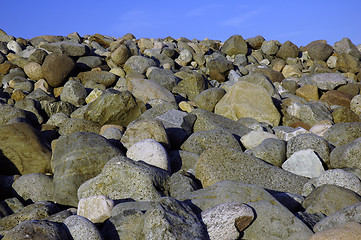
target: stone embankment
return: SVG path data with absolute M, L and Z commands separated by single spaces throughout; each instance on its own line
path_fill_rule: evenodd
M 75 32 L 66 36 L 39 36 L 31 39 L 15 38 L 0 30 L 0 236 L 3 240 L 18 239 L 267 239 L 356 239 L 361 236 L 361 97 L 360 91 L 361 73 L 361 48 L 345 38 L 331 46 L 323 39 L 299 47 L 289 41 L 283 43 L 258 36 L 246 39 L 236 34 L 224 42 L 215 40 L 164 39 L 136 39 L 131 33 L 118 38 L 98 34 L 82 36 Z

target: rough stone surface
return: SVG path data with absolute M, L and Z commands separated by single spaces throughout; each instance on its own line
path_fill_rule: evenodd
M 312 230 L 308 228 L 306 224 L 305 224 L 290 212 L 289 210 L 282 206 L 273 205 L 273 204 L 267 201 L 258 201 L 256 202 L 249 202 L 246 204 L 253 208 L 256 213 L 256 217 L 255 220 L 244 232 L 243 238 L 246 239 L 300 239 L 309 239 L 313 234 Z
M 66 78 L 73 69 L 75 65 L 74 61 L 68 56 L 64 54 L 58 53 L 54 53 L 47 55 L 42 65 L 43 73 L 45 78 L 51 87 L 56 87 L 61 86 L 64 82 Z
M 322 185 L 326 184 L 330 184 L 346 188 L 351 190 L 355 192 L 360 195 L 361 195 L 361 182 L 359 178 L 354 174 L 350 172 L 345 171 L 341 169 L 330 169 L 320 174 L 317 178 L 313 178 L 309 180 L 310 181 L 306 183 L 303 188 L 303 195 L 306 196 L 311 193 L 313 189 Z
M 141 56 L 131 56 L 124 64 L 124 70 L 125 70 L 127 74 L 133 73 L 140 74 L 145 74 L 145 73 L 148 68 L 156 65 L 154 61 L 152 59 Z
M 78 188 L 78 195 L 79 199 L 92 196 L 103 195 L 113 199 L 123 199 L 130 198 L 138 201 L 142 200 L 146 200 L 150 201 L 158 198 L 164 196 L 164 188 L 167 177 L 169 176 L 167 172 L 159 168 L 154 167 L 141 162 L 134 161 L 125 157 L 115 157 L 107 162 L 99 175 L 86 181 Z
M 247 82 L 241 81 L 233 85 L 229 92 L 216 104 L 215 109 L 215 113 L 220 115 L 225 116 L 233 120 L 237 120 L 244 117 L 250 117 L 255 119 L 261 122 L 266 122 L 274 126 L 278 126 L 280 119 L 280 114 L 274 105 L 272 101 L 271 97 L 265 89 L 256 85 Z
M 160 120 L 152 119 L 146 119 L 144 120 L 140 120 L 131 124 L 124 133 L 121 141 L 123 145 L 127 148 L 131 147 L 134 144 L 145 139 L 153 139 L 161 144 L 168 149 L 169 145 L 169 141 L 164 126 Z
M 337 147 L 331 152 L 330 157 L 330 164 L 332 168 L 347 168 L 345 167 L 354 168 L 361 168 L 361 164 L 359 160 L 359 158 L 361 150 L 361 137 L 360 137 L 346 144 Z
M 127 86 L 128 90 L 138 99 L 142 101 L 145 104 L 150 101 L 158 99 L 173 103 L 175 102 L 175 99 L 173 95 L 170 91 L 163 87 L 159 84 L 158 83 L 148 79 L 139 79 L 135 78 L 128 81 Z M 144 89 L 148 89 L 145 92 Z
M 352 122 L 354 123 L 338 123 L 333 125 L 325 132 L 324 137 L 327 141 L 336 147 L 339 146 L 346 144 L 360 137 L 361 137 L 361 123 L 357 122 Z
M 58 207 L 52 203 L 48 202 L 37 202 L 39 203 L 34 203 L 29 205 L 14 213 L 8 216 L 4 217 L 0 219 L 0 233 L 1 235 L 3 231 L 10 230 L 20 223 L 29 220 L 41 220 L 47 217 L 60 211 Z
M 99 133 L 100 129 L 101 126 L 98 124 L 86 119 L 68 118 L 63 121 L 63 122 L 59 124 L 59 134 L 63 135 L 67 135 L 71 134 L 75 132 L 86 132 Z
M 307 149 L 305 150 L 301 150 L 293 153 L 282 165 L 282 169 L 289 171 L 297 175 L 298 175 L 311 178 L 317 177 L 324 172 L 324 168 L 320 159 L 316 153 L 312 150 L 311 149 Z
M 78 187 L 84 182 L 100 173 L 101 170 L 107 161 L 114 157 L 123 155 L 122 152 L 111 144 L 104 138 L 97 134 L 84 132 L 75 132 L 75 133 L 61 137 L 57 140 L 52 157 L 52 168 L 54 173 L 53 182 L 54 180 L 55 201 L 62 204 L 74 206 L 77 206 L 78 201 L 77 194 Z
M 144 106 L 134 98 L 134 96 L 129 91 L 121 92 L 114 90 L 109 89 L 92 102 L 88 106 L 85 113 L 85 118 L 101 125 L 108 124 L 115 124 L 119 125 L 126 126 L 132 121 L 136 119 L 144 110 Z
M 228 55 L 247 54 L 248 50 L 246 41 L 244 40 L 242 36 L 238 35 L 234 35 L 225 41 L 225 42 L 222 47 L 222 52 L 226 53 Z
M 6 240 L 34 239 L 62 240 L 66 240 L 69 239 L 66 231 L 60 223 L 56 223 L 45 220 L 29 220 L 20 223 L 15 227 L 6 233 L 3 239 Z
M 198 95 L 195 97 L 194 101 L 197 106 L 197 107 L 213 112 L 214 109 L 216 104 L 217 104 L 226 93 L 226 92 L 224 89 L 220 88 L 211 88 L 202 92 Z
M 354 221 L 356 222 L 360 222 L 361 214 L 360 216 L 361 207 L 361 203 L 357 203 L 342 209 L 324 218 L 316 224 L 313 228 L 313 229 L 316 233 L 319 232 L 335 227 L 339 226 L 345 223 Z
M 240 236 L 240 231 L 243 231 L 253 220 L 255 216 L 252 208 L 244 204 L 237 203 L 233 202 L 227 202 L 229 203 L 224 203 L 203 211 L 201 215 L 203 221 L 207 227 L 207 231 L 210 239 L 212 240 L 219 239 L 219 240 L 224 239 L 238 239 Z
M 344 208 L 352 205 L 361 202 L 361 196 L 350 190 L 339 186 L 333 185 L 325 184 L 316 188 L 307 196 L 302 205 L 308 213 L 322 213 L 326 215 L 326 216 L 334 213 Z
M 168 155 L 166 150 L 165 149 L 160 143 L 153 139 L 145 139 L 143 140 L 138 142 L 129 147 L 127 151 L 126 156 L 131 159 L 137 161 L 143 161 L 148 164 L 158 167 L 165 170 L 166 171 L 170 172 L 170 163 L 168 159 Z
M 255 147 L 251 149 L 248 149 L 244 152 L 250 155 L 261 159 L 265 161 L 278 167 L 281 167 L 283 163 L 286 159 L 286 142 L 282 140 L 273 138 L 267 138 L 261 143 Z
M 359 237 L 361 233 L 361 224 L 357 222 L 349 222 L 342 225 L 320 232 L 317 233 L 310 238 L 310 240 L 323 240 L 336 239 L 351 240 L 359 238 Z
M 226 131 L 219 129 L 214 129 L 216 130 L 202 131 L 196 132 L 189 136 L 189 138 L 182 144 L 181 148 L 182 150 L 195 153 L 199 155 L 208 148 L 214 146 L 227 146 L 236 149 L 240 151 L 242 150 L 240 145 L 236 138 L 230 133 Z
M 314 134 L 311 134 L 308 133 L 304 134 L 300 134 L 290 139 L 287 143 L 287 158 L 288 158 L 294 153 L 298 151 L 303 150 L 312 149 L 321 159 L 325 164 L 329 165 L 331 148 L 328 142 L 323 138 Z
M 68 102 L 72 104 L 77 107 L 81 107 L 85 102 L 85 98 L 87 97 L 87 93 L 85 87 L 79 82 L 72 80 L 68 80 L 65 84 L 60 95 L 60 97 L 61 101 Z
M 281 204 L 268 192 L 264 189 L 256 185 L 250 184 L 246 184 L 239 181 L 220 181 L 211 186 L 191 192 L 178 198 L 191 206 L 199 213 L 208 209 L 216 206 L 223 203 L 228 202 L 246 203 L 258 201 L 262 200 L 271 202 L 274 205 L 281 206 Z
M 70 234 L 72 239 L 75 240 L 82 240 L 86 239 L 93 240 L 103 240 L 103 237 L 100 232 L 98 228 L 90 221 L 86 218 L 78 215 L 73 215 L 65 219 L 63 223 L 66 227 Z
M 257 146 L 263 142 L 265 140 L 271 138 L 277 139 L 279 138 L 275 135 L 271 133 L 263 131 L 258 131 L 254 130 L 250 132 L 241 137 L 240 142 L 241 140 L 242 145 L 247 149 L 251 149 Z
M 0 126 L 0 159 L 2 167 L 1 173 L 8 175 L 14 174 L 43 173 L 51 173 L 50 163 L 51 153 L 49 146 L 41 136 L 38 130 L 37 130 L 27 123 L 14 123 Z
M 259 159 L 250 156 L 232 148 L 220 146 L 215 146 L 203 152 L 198 161 L 196 169 L 196 177 L 201 181 L 203 186 L 206 187 L 210 186 L 221 180 L 232 180 L 255 184 L 265 188 L 280 191 L 284 191 L 297 194 L 301 194 L 303 185 L 309 180 L 304 177 L 298 176 L 269 164 Z M 257 178 L 252 177 L 257 174 Z M 242 171 L 238 171 L 237 169 L 242 169 Z
M 77 215 L 85 217 L 94 223 L 101 223 L 110 218 L 112 209 L 114 205 L 114 201 L 105 196 L 101 195 L 98 195 L 80 199 L 78 204 Z
M 47 201 L 54 201 L 53 182 L 50 176 L 40 173 L 29 173 L 31 174 L 26 174 L 16 179 L 12 186 L 18 195 L 22 197 L 25 201 L 29 199 L 34 202 Z

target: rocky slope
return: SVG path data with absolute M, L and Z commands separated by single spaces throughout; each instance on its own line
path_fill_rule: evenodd
M 241 35 L 234 35 L 224 42 L 215 40 L 162 39 L 136 39 L 131 33 L 119 38 L 98 34 L 81 36 L 75 32 L 66 36 L 41 36 L 30 39 L 16 38 L 0 31 L 0 174 L 0 236 L 5 239 L 140 239 L 327 239 L 331 236 L 341 239 L 355 239 L 361 235 L 361 99 L 360 88 L 361 74 L 361 48 L 345 38 L 331 46 L 324 40 L 318 40 L 300 48 L 290 41 L 283 43 L 258 36 L 244 40 Z

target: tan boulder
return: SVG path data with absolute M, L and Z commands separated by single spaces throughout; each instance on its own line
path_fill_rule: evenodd
M 216 104 L 215 109 L 215 113 L 226 117 L 236 121 L 241 118 L 248 117 L 253 118 L 260 122 L 265 122 L 270 124 L 273 126 L 278 126 L 281 116 L 274 104 L 270 95 L 265 88 L 243 81 L 241 81 L 234 84 L 221 100 Z

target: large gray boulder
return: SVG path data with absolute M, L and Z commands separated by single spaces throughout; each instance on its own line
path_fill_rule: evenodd
M 269 164 L 257 158 L 251 156 L 233 148 L 219 145 L 219 146 L 210 147 L 201 154 L 197 163 L 196 172 L 196 177 L 201 181 L 203 186 L 206 187 L 210 186 L 222 180 L 228 180 L 239 181 L 251 184 L 255 184 L 261 187 L 273 190 L 298 194 L 302 194 L 302 187 L 308 180 L 308 178 L 296 175 L 272 165 Z
M 87 180 L 98 175 L 105 164 L 111 159 L 116 156 L 122 156 L 123 154 L 119 149 L 115 147 L 104 138 L 97 134 L 85 132 L 76 132 L 69 135 L 61 136 L 56 142 L 52 157 L 52 167 L 54 174 L 53 178 L 55 195 L 55 201 L 61 204 L 75 206 L 77 206 L 78 201 L 77 194 L 78 187 Z
M 275 205 L 267 201 L 259 201 L 255 202 L 249 202 L 246 204 L 254 209 L 256 217 L 255 220 L 244 232 L 243 239 L 277 239 L 281 240 L 284 239 L 297 239 L 301 240 L 305 239 L 309 239 L 313 234 L 312 230 L 286 208 L 282 206 Z
M 121 92 L 111 89 L 107 89 L 103 94 L 89 104 L 85 113 L 85 119 L 93 121 L 101 125 L 108 124 L 115 124 L 119 125 L 126 126 L 132 121 L 136 119 L 145 110 L 145 106 L 141 102 L 137 101 L 131 93 L 127 91 Z
M 167 171 L 147 164 L 139 161 L 134 161 L 125 157 L 120 156 L 113 158 L 107 162 L 101 172 L 96 176 L 83 183 L 78 190 L 78 195 L 79 199 L 92 196 L 103 195 L 113 199 L 123 199 L 130 198 L 138 201 L 143 200 L 154 200 L 164 196 L 164 192 L 166 180 L 169 176 Z

